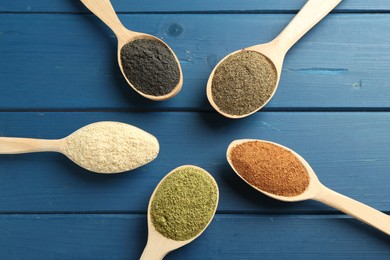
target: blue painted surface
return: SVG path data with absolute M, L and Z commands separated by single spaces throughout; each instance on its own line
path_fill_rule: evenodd
M 384 235 L 363 225 L 354 220 L 339 216 L 323 216 L 301 215 L 297 216 L 228 214 L 217 216 L 200 238 L 188 245 L 168 255 L 165 259 L 227 259 L 231 260 L 240 259 L 289 259 L 293 258 L 304 259 L 388 259 L 390 240 Z M 18 259 L 22 251 L 26 259 L 138 259 L 146 240 L 146 215 L 140 214 L 127 215 L 123 214 L 78 215 L 72 214 L 65 215 L 61 214 L 56 215 L 39 214 L 41 215 L 6 215 L 0 216 L 0 227 L 3 248 L 0 253 L 3 259 Z M 24 237 L 22 244 L 19 237 Z M 358 243 L 364 248 L 357 248 Z M 375 252 L 369 249 L 375 247 Z
M 201 237 L 189 245 L 168 255 L 165 259 L 390 259 L 390 239 L 379 232 L 326 206 L 310 201 L 290 204 L 274 201 L 252 190 L 235 175 L 225 160 L 225 150 L 232 140 L 242 138 L 261 138 L 281 143 L 294 149 L 310 163 L 323 183 L 339 192 L 390 214 L 390 13 L 390 2 L 386 0 L 346 0 L 328 17 L 299 42 L 287 55 L 280 85 L 275 97 L 264 111 L 246 119 L 235 121 L 228 120 L 213 112 L 205 97 L 205 85 L 211 69 L 224 55 L 236 49 L 270 40 L 278 34 L 303 4 L 304 0 L 185 1 L 181 0 L 161 1 L 114 0 L 113 5 L 121 13 L 120 18 L 129 28 L 162 37 L 176 52 L 182 65 L 185 79 L 183 89 L 175 99 L 160 103 L 143 100 L 127 87 L 116 65 L 116 41 L 112 33 L 76 0 L 1 0 L 0 5 L 0 136 L 44 138 L 60 138 L 89 123 L 102 120 L 116 120 L 136 125 L 155 135 L 161 143 L 161 153 L 155 161 L 135 171 L 113 176 L 97 175 L 81 169 L 59 154 L 50 153 L 0 156 L 0 259 L 138 259 L 146 242 L 146 211 L 149 198 L 158 181 L 172 169 L 182 164 L 196 164 L 208 170 L 217 180 L 221 193 L 220 203 L 215 220 Z
M 244 47 L 272 40 L 292 18 L 292 14 L 173 14 L 119 15 L 124 24 L 137 31 L 144 31 L 162 38 L 175 50 L 182 65 L 185 80 L 182 91 L 174 98 L 166 102 L 158 103 L 145 100 L 128 87 L 120 72 L 117 64 L 115 35 L 92 15 L 56 14 L 5 14 L 0 16 L 1 50 L 0 70 L 3 92 L 0 96 L 0 109 L 70 109 L 74 110 L 87 109 L 175 110 L 212 110 L 205 97 L 205 85 L 214 65 L 228 53 Z M 389 14 L 378 14 L 332 14 L 315 28 L 287 54 L 280 84 L 275 96 L 265 109 L 350 108 L 390 108 L 390 99 L 388 71 L 390 71 L 390 41 L 390 18 Z M 25 92 L 29 93 L 29 101 L 25 101 Z
M 241 1 L 231 0 L 216 1 L 202 0 L 195 1 L 187 0 L 167 0 L 163 2 L 158 0 L 141 1 L 133 0 L 113 0 L 112 3 L 116 10 L 120 12 L 211 12 L 225 11 L 236 12 L 240 12 L 257 11 L 261 12 L 286 11 L 296 11 L 300 9 L 306 1 L 302 0 L 239 0 Z M 2 0 L 0 4 L 0 11 L 7 12 L 28 12 L 32 13 L 37 12 L 86 12 L 77 1 L 61 0 Z M 390 5 L 389 0 L 370 0 L 369 2 L 364 0 L 355 0 L 351 1 L 343 1 L 336 9 L 344 12 L 357 11 L 390 11 Z

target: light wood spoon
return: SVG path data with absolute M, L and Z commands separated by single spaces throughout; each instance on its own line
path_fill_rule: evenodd
M 121 71 L 128 84 L 140 95 L 151 100 L 158 101 L 163 101 L 173 97 L 180 91 L 183 83 L 183 76 L 181 67 L 178 59 L 173 51 L 165 42 L 158 38 L 154 36 L 147 34 L 133 31 L 129 30 L 121 23 L 112 6 L 109 0 L 81 0 L 81 2 L 113 31 L 116 36 L 118 40 L 118 55 L 117 53 L 118 63 Z M 169 49 L 173 56 L 178 66 L 180 73 L 180 78 L 178 84 L 174 87 L 170 93 L 164 95 L 156 96 L 147 94 L 140 91 L 136 88 L 126 76 L 122 65 L 120 52 L 123 46 L 128 43 L 138 39 L 147 39 L 157 41 L 165 45 Z
M 275 199 L 287 202 L 294 202 L 306 200 L 316 200 L 341 211 L 389 235 L 390 235 L 390 216 L 387 215 L 371 207 L 336 192 L 323 185 L 318 179 L 315 173 L 309 164 L 298 154 L 294 151 L 286 147 L 276 143 L 262 140 L 243 139 L 234 141 L 230 144 L 227 150 L 227 159 L 230 165 L 239 177 L 252 187 L 262 193 Z M 302 164 L 306 169 L 309 175 L 310 181 L 309 185 L 303 193 L 297 196 L 290 197 L 280 196 L 264 191 L 253 185 L 242 177 L 237 169 L 236 170 L 230 158 L 231 151 L 238 145 L 248 142 L 254 142 L 252 141 L 269 143 L 277 146 L 284 150 L 291 152 Z
M 56 140 L 22 138 L 0 137 L 0 154 L 16 154 L 40 152 L 55 152 L 62 153 L 75 163 L 80 166 L 90 171 L 107 174 L 117 173 L 132 170 L 148 163 L 157 157 L 159 150 L 159 144 L 157 139 L 152 135 L 134 126 L 118 122 L 103 121 L 84 126 L 67 137 Z M 129 159 L 130 155 L 134 159 Z
M 234 52 L 228 55 L 217 64 L 211 73 L 207 84 L 206 93 L 209 101 L 213 108 L 223 116 L 234 119 L 244 118 L 258 111 L 268 103 L 274 95 L 280 80 L 284 58 L 289 49 L 314 26 L 320 21 L 343 0 L 309 0 L 306 4 L 288 25 L 275 39 L 268 43 L 248 47 Z M 215 72 L 219 65 L 229 57 L 243 51 L 252 51 L 260 53 L 269 59 L 274 66 L 277 74 L 277 80 L 273 92 L 267 101 L 266 101 L 260 106 L 249 113 L 241 115 L 233 115 L 222 111 L 214 101 L 212 93 L 212 83 Z
M 141 260 L 159 260 L 164 258 L 168 253 L 181 247 L 191 242 L 201 235 L 211 222 L 216 211 L 218 204 L 219 192 L 217 184 L 212 176 L 208 172 L 201 168 L 196 166 L 190 165 L 185 165 L 177 168 L 173 170 L 169 173 L 163 178 L 155 189 L 153 193 L 149 202 L 148 209 L 148 239 L 147 244 L 140 259 Z M 176 241 L 165 237 L 157 231 L 152 222 L 151 217 L 151 207 L 153 199 L 157 191 L 164 180 L 170 175 L 174 173 L 178 170 L 184 168 L 188 168 L 188 167 L 197 169 L 207 174 L 215 185 L 217 194 L 217 199 L 213 215 L 210 219 L 208 223 L 200 233 L 194 237 L 190 239 L 183 241 Z

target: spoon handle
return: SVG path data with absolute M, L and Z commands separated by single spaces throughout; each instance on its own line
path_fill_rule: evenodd
M 323 187 L 319 195 L 314 199 L 329 206 L 337 209 L 383 232 L 390 236 L 390 216 L 383 213 L 369 206 L 345 196 L 334 191 L 324 186 Z
M 273 42 L 279 46 L 277 47 L 283 50 L 286 54 L 290 48 L 302 37 L 313 27 L 320 21 L 343 0 L 309 0 L 294 18 L 288 25 L 279 35 Z
M 102 21 L 114 32 L 118 39 L 119 40 L 124 39 L 123 35 L 130 35 L 132 32 L 125 28 L 119 19 L 109 0 L 81 0 L 82 3 L 93 13 Z
M 38 139 L 22 138 L 18 138 L 0 137 L 0 154 L 16 154 L 36 152 L 60 152 L 63 140 L 50 140 Z
M 162 250 L 161 245 L 160 243 L 151 241 L 149 238 L 146 246 L 140 258 L 140 260 L 162 260 L 168 252 L 165 251 L 167 250 Z

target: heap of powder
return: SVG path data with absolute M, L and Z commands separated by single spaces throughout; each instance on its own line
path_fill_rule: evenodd
M 190 239 L 196 236 L 203 231 L 213 217 L 217 206 L 218 196 L 218 189 L 213 179 L 206 173 L 199 169 L 191 167 L 185 167 L 179 169 L 165 178 L 159 186 L 152 201 L 150 211 L 152 222 L 157 231 L 167 238 L 178 241 L 182 241 Z
M 258 141 L 250 141 L 238 145 L 234 147 L 229 155 L 231 161 L 237 173 L 249 183 L 259 189 L 272 194 L 288 197 L 296 196 L 301 194 L 305 191 L 309 184 L 309 176 L 305 167 L 293 153 L 276 145 L 270 143 Z
M 125 74 L 127 78 L 136 89 L 145 94 L 156 96 L 161 96 L 169 93 L 178 85 L 180 78 L 180 72 L 179 67 L 171 51 L 162 43 L 160 41 L 147 39 L 138 39 L 125 44 L 120 51 L 121 63 Z
M 277 73 L 273 63 L 260 53 L 252 51 L 241 51 L 230 56 L 217 67 L 213 76 L 211 89 L 212 93 L 212 99 L 222 112 L 232 115 L 244 115 L 252 112 L 256 110 L 267 102 L 271 96 L 276 86 L 277 80 Z
M 136 127 L 127 124 L 116 122 L 99 122 L 87 126 L 80 129 L 68 137 L 66 141 L 65 152 L 70 159 L 79 165 L 91 171 L 101 173 L 116 173 L 130 170 L 143 165 L 155 159 L 159 151 L 159 145 L 157 139 L 148 133 Z

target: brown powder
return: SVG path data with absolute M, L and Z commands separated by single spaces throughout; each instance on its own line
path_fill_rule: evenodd
M 252 185 L 266 192 L 276 195 L 288 197 L 296 196 L 301 194 L 305 191 L 309 184 L 309 176 L 305 167 L 293 153 L 278 146 L 270 143 L 258 141 L 250 141 L 238 145 L 233 148 L 230 153 L 229 156 L 233 166 L 240 176 Z

